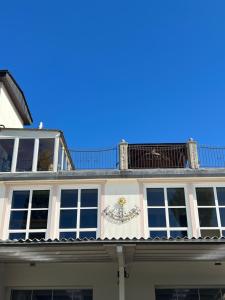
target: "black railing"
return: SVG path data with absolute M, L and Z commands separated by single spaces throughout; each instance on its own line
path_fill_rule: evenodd
M 199 167 L 202 168 L 225 168 L 225 147 L 218 147 L 202 145 L 198 145 L 198 151 Z
M 186 144 L 128 144 L 128 169 L 141 169 L 162 168 L 184 168 L 188 167 L 187 148 Z
M 75 169 L 114 169 L 118 168 L 118 160 L 119 162 L 118 154 L 118 150 L 117 146 L 112 148 L 104 149 L 92 149 L 86 150 L 88 149 L 82 150 L 83 149 L 77 150 L 70 150 L 71 156 L 75 166 Z

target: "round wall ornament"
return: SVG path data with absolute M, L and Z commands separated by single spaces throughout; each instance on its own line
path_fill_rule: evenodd
M 127 203 L 127 201 L 125 197 L 120 197 L 117 202 L 113 207 L 109 206 L 106 207 L 103 211 L 103 215 L 110 221 L 114 223 L 121 224 L 129 221 L 140 214 L 140 209 L 135 205 L 132 209 L 128 210 L 124 207 Z

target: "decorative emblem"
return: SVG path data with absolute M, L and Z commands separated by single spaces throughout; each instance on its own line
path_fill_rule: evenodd
M 124 207 L 126 205 L 127 201 L 124 197 L 120 197 L 114 207 L 107 206 L 103 211 L 103 213 L 107 219 L 114 223 L 121 224 L 129 221 L 140 214 L 140 209 L 135 205 L 132 209 L 128 210 L 125 210 Z

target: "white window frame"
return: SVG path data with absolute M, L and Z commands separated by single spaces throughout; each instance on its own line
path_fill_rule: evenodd
M 76 237 L 79 238 L 80 231 L 81 232 L 87 232 L 92 231 L 96 232 L 96 238 L 100 237 L 100 228 L 101 228 L 100 224 L 101 220 L 100 218 L 101 216 L 100 211 L 101 185 L 62 185 L 64 186 L 60 186 L 59 190 L 57 208 L 57 218 L 58 216 L 57 225 L 57 238 L 59 238 L 61 232 L 74 232 L 76 233 Z M 86 209 L 96 209 L 97 211 L 97 227 L 95 228 L 80 228 L 80 210 L 84 210 Z M 77 210 L 77 221 L 76 228 L 60 229 L 60 214 L 61 210 Z M 77 207 L 69 208 L 61 208 L 61 191 L 64 190 L 78 190 L 78 200 Z M 97 206 L 98 207 L 82 207 L 82 209 L 80 205 L 81 203 L 81 190 L 83 190 L 84 189 L 96 189 L 98 193 Z
M 201 237 L 201 230 L 219 230 L 220 232 L 221 237 L 222 235 L 222 231 L 225 231 L 225 227 L 222 227 L 221 224 L 221 220 L 220 215 L 219 208 L 225 208 L 225 205 L 219 205 L 218 200 L 216 189 L 217 187 L 221 187 L 225 188 L 225 184 L 219 183 L 209 183 L 207 184 L 194 184 L 194 190 L 196 203 L 197 213 L 197 227 L 198 237 Z M 216 212 L 218 227 L 200 227 L 199 211 L 198 209 L 201 208 L 216 208 Z M 213 206 L 198 206 L 196 188 L 213 188 L 213 192 L 215 201 L 215 205 Z
M 53 213 L 52 208 L 52 187 L 48 185 L 48 186 L 43 185 L 39 186 L 15 186 L 10 189 L 9 193 L 8 204 L 6 208 L 6 215 L 7 217 L 5 221 L 5 226 L 3 232 L 4 239 L 9 239 L 10 232 L 11 233 L 17 233 L 21 232 L 25 233 L 25 238 L 28 238 L 29 233 L 38 232 L 45 232 L 45 239 L 48 239 L 50 235 L 50 225 L 51 217 Z M 27 220 L 30 220 L 31 210 L 48 210 L 47 228 L 45 229 L 29 229 L 29 221 Z M 10 220 L 11 212 L 12 210 L 15 211 L 22 211 L 26 210 L 28 211 L 27 218 L 26 229 L 19 230 L 19 229 L 13 230 L 15 229 L 9 229 Z M 49 205 L 48 209 L 44 208 L 31 209 L 31 207 L 33 191 L 37 191 L 35 190 L 49 190 Z M 13 193 L 15 191 L 28 191 L 30 192 L 28 209 L 15 209 L 11 209 Z
M 189 197 L 186 184 L 175 184 L 155 183 L 149 184 L 151 183 L 147 184 L 144 184 L 144 189 L 143 193 L 144 197 L 144 218 L 145 234 L 145 238 L 149 238 L 149 232 L 152 231 L 166 231 L 168 239 L 170 236 L 170 231 L 187 231 L 187 235 L 190 239 L 193 235 L 192 224 L 191 220 L 190 211 L 189 200 L 188 202 Z M 170 227 L 169 222 L 169 208 L 186 208 L 187 223 L 187 227 Z M 164 208 L 165 210 L 166 223 L 166 227 L 149 227 L 148 222 L 148 208 Z M 155 206 L 149 207 L 147 203 L 147 189 L 150 188 L 162 188 L 164 192 L 164 194 L 165 206 Z M 185 202 L 185 206 L 168 206 L 167 191 L 168 188 L 183 188 L 184 190 Z

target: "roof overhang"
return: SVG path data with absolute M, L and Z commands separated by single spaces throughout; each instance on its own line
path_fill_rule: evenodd
M 142 262 L 163 261 L 167 262 L 184 261 L 209 261 L 220 262 L 225 261 L 225 239 L 190 239 L 192 240 L 177 239 L 173 240 L 87 240 L 71 240 L 61 241 L 57 240 L 53 241 L 20 241 L 16 242 L 10 241 L 0 243 L 0 262 L 9 263 L 53 262 L 56 263 L 76 263 L 103 262 L 112 263 L 117 261 L 117 254 L 116 250 L 117 246 L 122 246 L 124 250 L 125 263 L 138 262 Z
M 26 99 L 23 92 L 16 81 L 13 77 L 8 70 L 0 70 L 0 82 L 2 82 L 8 93 L 20 116 L 24 123 L 24 125 L 31 125 L 33 121 L 32 118 Z

